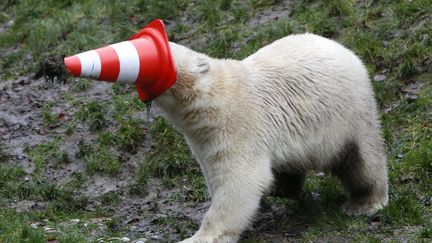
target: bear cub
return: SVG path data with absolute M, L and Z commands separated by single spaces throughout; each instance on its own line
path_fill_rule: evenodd
M 201 168 L 211 199 L 211 204 L 197 233 L 182 242 L 236 242 L 252 220 L 259 206 L 261 197 L 271 191 L 279 195 L 295 197 L 301 190 L 307 172 L 311 170 L 322 170 L 329 171 L 340 179 L 351 197 L 342 207 L 342 211 L 350 215 L 371 215 L 388 204 L 388 186 L 386 157 L 373 90 L 366 68 L 355 54 L 336 42 L 313 34 L 299 34 L 285 37 L 267 45 L 243 60 L 215 59 L 174 43 L 170 43 L 177 72 L 177 82 L 154 101 L 167 118 L 185 137 Z

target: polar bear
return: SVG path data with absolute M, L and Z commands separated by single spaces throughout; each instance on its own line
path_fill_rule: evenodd
M 277 193 L 293 197 L 300 192 L 307 172 L 311 170 L 323 170 L 330 171 L 339 178 L 350 194 L 350 200 L 342 205 L 342 210 L 349 215 L 372 214 L 388 204 L 388 185 L 386 159 L 376 104 L 367 71 L 357 56 L 337 42 L 312 34 L 307 33 L 288 36 L 269 44 L 243 60 L 215 59 L 174 43 L 170 43 L 177 72 L 177 82 L 154 101 L 164 114 L 184 135 L 202 170 L 211 199 L 211 205 L 205 216 L 199 229 L 192 237 L 182 242 L 236 242 L 250 223 L 259 206 L 261 196 L 275 188 Z

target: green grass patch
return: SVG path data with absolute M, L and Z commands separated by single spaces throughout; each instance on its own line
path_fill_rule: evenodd
M 89 154 L 84 156 L 84 162 L 86 170 L 89 174 L 93 174 L 99 172 L 108 174 L 113 176 L 119 173 L 121 168 L 121 163 L 117 155 L 111 152 L 109 148 L 104 146 L 101 146 L 96 148 L 93 152 Z
M 1 209 L 0 214 L 1 219 L 0 222 L 0 241 L 5 242 L 28 242 L 41 243 L 45 243 L 47 239 L 44 233 L 41 229 L 34 229 L 29 226 L 26 222 L 26 217 L 21 216 L 17 216 L 17 215 L 7 210 Z
M 150 133 L 154 141 L 154 148 L 146 158 L 144 162 L 148 167 L 152 174 L 163 177 L 173 177 L 187 174 L 196 164 L 193 160 L 190 152 L 182 135 L 175 130 L 164 118 L 159 117 L 150 125 Z
M 48 242 L 56 240 L 57 242 L 66 243 L 76 243 L 93 242 L 97 240 L 93 235 L 92 237 L 91 232 L 97 229 L 97 226 L 90 224 L 86 227 L 83 226 L 83 223 L 79 223 L 73 226 L 62 226 L 61 223 L 68 223 L 69 220 L 79 218 L 84 221 L 98 216 L 87 213 L 68 213 L 68 215 L 58 212 L 53 213 L 49 210 L 36 212 L 17 213 L 11 210 L 4 208 L 0 208 L 0 242 Z M 55 230 L 51 232 L 47 232 L 43 227 L 48 227 Z M 107 236 L 112 235 L 107 233 Z
M 121 199 L 117 192 L 107 192 L 101 196 L 101 202 L 105 205 L 116 205 L 121 202 Z
M 135 175 L 134 181 L 131 185 L 129 191 L 130 193 L 134 195 L 138 195 L 142 196 L 147 194 L 148 190 L 147 186 L 150 175 L 150 172 L 147 164 L 146 164 L 142 162 L 139 165 L 138 170 Z
M 80 190 L 84 188 L 87 177 L 82 173 L 76 172 L 72 172 L 71 178 L 64 186 L 67 190 L 76 191 Z
M 0 143 L 0 163 L 6 162 L 8 160 L 9 156 L 9 155 L 6 150 L 6 146 L 1 142 Z
M 144 138 L 144 130 L 142 126 L 144 122 L 140 119 L 133 118 L 128 116 L 127 118 L 119 120 L 118 125 L 118 129 L 113 136 L 114 136 L 116 144 L 120 147 L 119 148 L 132 153 L 136 153 L 140 146 Z
M 79 111 L 75 114 L 80 121 L 85 121 L 88 125 L 90 130 L 93 131 L 99 131 L 107 126 L 107 118 L 106 120 L 107 107 L 104 103 L 96 101 L 92 101 L 90 102 L 82 105 Z
M 52 108 L 54 104 L 50 102 L 51 103 L 46 103 L 41 109 L 41 114 L 43 123 L 45 127 L 50 127 L 55 125 L 58 121 L 56 114 L 55 115 L 52 111 Z
M 89 90 L 92 86 L 94 82 L 93 80 L 83 79 L 77 79 L 72 85 L 72 86 L 71 90 L 75 92 L 83 92 Z
M 420 224 L 424 222 L 423 215 L 424 215 L 423 208 L 416 197 L 415 193 L 411 190 L 407 190 L 405 191 L 398 191 L 391 199 L 388 206 L 383 210 L 383 212 L 389 224 L 400 225 L 413 225 Z
M 146 187 L 150 176 L 154 176 L 164 178 L 165 186 L 170 187 L 176 185 L 176 181 L 183 177 L 192 185 L 194 192 L 189 195 L 192 200 L 201 201 L 207 197 L 205 190 L 205 184 L 203 179 L 199 173 L 199 169 L 197 164 L 193 159 L 191 154 L 182 135 L 177 132 L 163 117 L 158 117 L 150 126 L 150 133 L 154 141 L 154 147 L 139 165 L 139 169 L 135 177 L 135 181 L 131 188 L 130 193 L 144 195 L 147 191 Z
M 425 226 L 422 230 L 421 230 L 419 235 L 419 239 L 432 239 L 432 226 L 430 225 Z
M 9 188 L 11 183 L 16 183 L 20 181 L 25 174 L 24 170 L 20 167 L 16 166 L 8 166 L 1 164 L 0 165 L 0 193 L 2 194 L 9 193 L 8 190 Z
M 34 162 L 35 166 L 34 173 L 39 174 L 44 166 L 46 166 L 50 161 L 54 161 L 55 165 L 60 165 L 64 163 L 70 163 L 69 153 L 63 149 L 61 149 L 60 145 L 63 141 L 61 138 L 57 137 L 50 141 L 37 145 L 31 148 L 26 149 L 30 159 Z

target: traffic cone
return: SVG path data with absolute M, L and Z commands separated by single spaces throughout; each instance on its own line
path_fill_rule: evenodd
M 162 21 L 158 19 L 152 22 L 130 38 L 129 40 L 64 58 L 64 61 L 67 71 L 74 76 L 91 78 L 111 82 L 121 82 L 135 84 L 138 91 L 139 96 L 142 101 L 150 101 L 161 94 L 175 83 L 176 79 L 176 71 L 169 44 L 164 25 Z

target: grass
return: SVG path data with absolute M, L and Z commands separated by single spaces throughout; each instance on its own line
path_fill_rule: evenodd
M 155 149 L 151 151 L 149 155 L 146 157 L 145 162 L 148 165 L 149 169 L 153 174 L 164 177 L 173 177 L 179 175 L 183 175 L 194 169 L 192 165 L 196 165 L 192 161 L 192 157 L 182 136 L 182 135 L 172 128 L 164 118 L 158 117 L 150 127 L 150 132 L 155 144 Z
M 99 131 L 106 127 L 107 125 L 107 121 L 105 115 L 107 111 L 107 108 L 105 104 L 101 102 L 96 101 L 92 101 L 88 103 L 83 105 L 82 105 L 80 110 L 78 111 L 76 115 L 81 121 L 86 121 L 91 131 Z
M 150 174 L 148 167 L 145 163 L 140 163 L 137 171 L 135 175 L 134 182 L 131 184 L 129 192 L 134 195 L 138 195 L 142 196 L 147 194 L 148 190 L 147 186 L 148 184 L 148 180 L 150 176 L 149 174 Z
M 136 195 L 145 195 L 148 191 L 147 185 L 150 177 L 159 177 L 163 179 L 163 183 L 166 188 L 170 188 L 177 187 L 182 189 L 177 193 L 183 195 L 180 197 L 173 196 L 175 202 L 180 202 L 191 201 L 198 202 L 202 202 L 208 199 L 208 196 L 204 179 L 199 172 L 198 164 L 194 161 L 190 152 L 187 148 L 186 143 L 181 134 L 177 131 L 163 118 L 159 116 L 150 126 L 150 133 L 154 141 L 154 147 L 146 157 L 140 162 L 138 170 L 135 176 L 135 180 L 130 189 L 130 193 Z
M 92 86 L 93 82 L 91 80 L 83 79 L 81 80 L 79 80 L 79 82 L 74 83 L 71 90 L 75 92 L 81 92 L 89 90 Z
M 1 218 L 5 218 L 9 219 L 6 221 L 0 220 L 0 240 L 7 242 L 33 242 L 37 243 L 42 242 L 46 242 L 46 238 L 41 230 L 34 229 L 24 223 L 26 218 L 20 217 L 14 217 L 13 213 L 7 211 L 1 210 L 0 213 Z
M 12 4 L 4 11 L 0 11 L 0 24 L 14 18 L 14 24 L 0 35 L 0 81 L 36 72 L 39 62 L 47 55 L 69 55 L 126 39 L 154 18 L 162 18 L 168 23 L 170 40 L 188 42 L 192 48 L 215 57 L 242 59 L 267 44 L 286 35 L 308 31 L 334 39 L 351 49 L 365 62 L 371 76 L 384 75 L 383 81 L 373 83 L 381 114 L 384 135 L 388 149 L 388 162 L 390 182 L 390 205 L 380 213 L 383 219 L 372 228 L 368 217 L 347 217 L 341 214 L 339 207 L 347 197 L 338 181 L 331 177 L 310 174 L 299 202 L 270 200 L 270 203 L 282 203 L 294 219 L 308 223 L 308 227 L 298 236 L 304 242 L 326 239 L 333 234 L 354 242 L 377 242 L 387 239 L 395 241 L 430 239 L 431 235 L 432 161 L 432 118 L 432 59 L 431 16 L 432 2 L 428 0 L 367 1 L 317 0 L 292 1 L 292 11 L 284 16 L 259 25 L 250 24 L 250 19 L 282 3 L 277 0 L 250 0 L 246 1 L 228 0 L 202 1 L 175 0 L 166 5 L 161 1 L 40 1 L 23 0 Z M 82 210 L 85 200 L 76 202 L 67 195 L 74 195 L 95 172 L 115 176 L 120 172 L 122 160 L 117 153 L 137 153 L 149 131 L 155 145 L 139 164 L 130 192 L 139 196 L 147 195 L 150 178 L 162 178 L 166 188 L 180 187 L 178 194 L 172 196 L 173 202 L 202 201 L 208 200 L 204 181 L 181 135 L 162 118 L 155 119 L 146 132 L 144 121 L 135 115 L 146 107 L 137 99 L 134 89 L 118 85 L 112 85 L 112 100 L 83 102 L 67 98 L 77 109 L 73 119 L 66 125 L 68 137 L 52 140 L 28 149 L 28 154 L 34 163 L 36 176 L 29 181 L 23 181 L 25 174 L 22 168 L 0 164 L 0 201 L 28 199 L 48 200 L 50 206 L 43 213 L 54 219 L 53 212 L 61 211 L 66 217 L 72 209 Z M 27 227 L 30 220 L 41 216 L 15 213 L 1 208 L 0 213 L 0 241 L 39 241 L 41 232 Z M 43 185 L 43 173 L 51 160 L 60 165 L 66 162 L 85 163 L 86 173 L 75 176 L 68 186 L 57 191 L 51 184 Z M 77 145 L 76 158 L 62 150 L 62 144 L 76 136 L 75 130 L 84 123 L 95 139 L 83 137 Z M 52 112 L 56 104 L 48 103 L 41 108 L 41 117 L 45 127 L 57 126 L 57 116 Z M 89 232 L 75 230 L 69 234 L 59 234 L 58 238 L 65 242 L 85 242 Z M 175 217 L 159 223 L 164 227 L 174 229 L 184 235 L 188 223 L 177 224 L 184 219 Z M 80 80 L 71 85 L 71 96 L 91 88 L 91 82 Z M 118 197 L 108 194 L 99 199 L 109 204 L 116 205 Z M 283 232 L 292 222 L 278 218 L 277 224 Z M 0 161 L 7 162 L 7 151 L 0 146 Z M 251 233 L 250 242 L 263 242 L 262 236 Z M 113 231 L 118 231 L 119 222 L 114 220 L 109 226 Z M 396 233 L 408 228 L 420 230 L 413 233 Z M 54 193 L 54 198 L 48 198 L 47 192 Z M 12 218 L 10 222 L 1 221 L 6 217 Z
M 119 147 L 121 149 L 132 153 L 136 153 L 140 146 L 144 138 L 144 129 L 142 128 L 143 120 L 130 117 L 124 118 L 126 119 L 121 119 L 118 123 L 119 126 L 117 130 L 114 135 L 115 142 Z
M 7 154 L 6 148 L 4 144 L 0 142 L 0 163 L 6 162 L 9 157 L 8 152 Z
M 88 198 L 79 193 L 83 180 L 82 175 L 75 175 L 73 180 L 64 186 L 60 186 L 49 181 L 43 178 L 37 178 L 29 179 L 27 173 L 23 171 L 21 167 L 17 166 L 7 166 L 0 163 L 0 242 L 45 242 L 56 239 L 62 242 L 88 242 L 91 229 L 92 230 L 96 228 L 92 225 L 85 227 L 67 227 L 67 229 L 62 228 L 58 223 L 77 218 L 84 220 L 102 216 L 95 213 L 87 212 L 86 208 L 89 202 Z M 27 200 L 31 202 L 35 202 L 44 203 L 42 207 L 22 212 L 17 212 L 7 207 L 10 203 L 22 201 Z M 57 230 L 53 232 L 47 232 L 43 227 L 49 227 Z M 36 222 L 43 222 L 42 226 L 31 226 Z M 6 199 L 10 201 L 3 201 Z
M 110 175 L 115 175 L 119 173 L 121 164 L 119 158 L 114 154 L 110 151 L 108 147 L 101 146 L 97 148 L 90 154 L 84 156 L 84 162 L 86 170 L 89 174 L 93 174 L 97 172 L 106 173 Z
M 154 147 L 140 164 L 136 175 L 135 182 L 132 186 L 131 192 L 135 194 L 145 194 L 147 182 L 149 176 L 161 177 L 165 179 L 166 184 L 171 184 L 173 179 L 184 176 L 188 174 L 192 174 L 197 171 L 196 164 L 193 160 L 190 152 L 187 147 L 183 137 L 163 118 L 159 116 L 150 126 L 150 133 L 154 141 Z
M 107 205 L 114 205 L 118 204 L 121 200 L 120 196 L 117 193 L 113 192 L 109 192 L 104 194 L 101 196 L 101 202 Z
M 35 166 L 34 171 L 35 175 L 39 175 L 43 169 L 43 167 L 47 165 L 52 160 L 56 165 L 60 165 L 64 163 L 69 163 L 70 161 L 68 152 L 60 148 L 60 144 L 62 143 L 62 138 L 56 137 L 50 141 L 43 143 L 37 145 L 31 148 L 27 148 L 28 153 L 30 158 Z
M 54 114 L 52 112 L 53 103 L 46 103 L 41 109 L 42 120 L 45 127 L 51 127 L 55 125 L 58 121 L 57 116 Z

